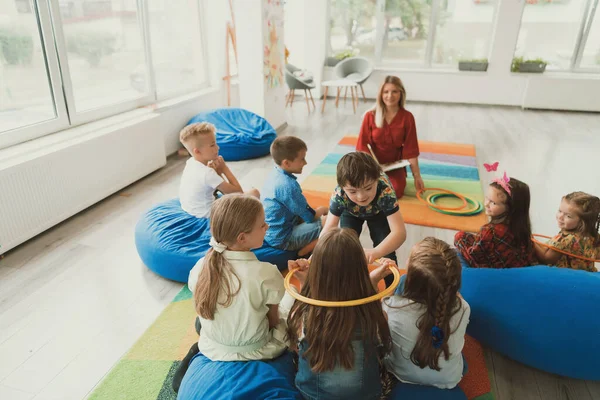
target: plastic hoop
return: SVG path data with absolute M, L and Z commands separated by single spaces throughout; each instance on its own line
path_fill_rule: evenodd
M 479 214 L 483 209 L 483 205 L 478 201 L 471 198 L 467 196 L 464 196 L 467 201 L 472 207 L 472 208 L 466 210 L 458 211 L 446 211 L 441 209 L 435 205 L 436 198 L 451 196 L 450 194 L 436 193 L 437 194 L 432 194 L 427 197 L 427 203 L 429 207 L 434 210 L 447 215 L 464 216 L 469 216 Z
M 314 306 L 333 307 L 348 307 L 361 305 L 376 301 L 393 294 L 400 281 L 400 273 L 396 267 L 391 265 L 387 267 L 393 272 L 394 280 L 390 286 L 382 291 L 372 296 L 360 299 L 341 301 L 326 301 L 313 299 L 306 297 L 291 289 L 290 282 L 292 275 L 298 270 L 297 268 L 290 270 L 284 279 L 284 286 L 287 292 L 295 299 Z
M 431 206 L 428 202 L 421 197 L 422 193 L 429 191 L 436 190 L 451 196 L 454 196 L 461 200 L 462 200 L 463 204 L 459 207 L 453 207 L 433 206 L 440 210 L 448 211 L 463 210 L 467 205 L 467 200 L 464 196 L 460 194 L 446 189 L 438 188 L 425 188 L 417 191 L 417 198 L 422 202 L 426 203 Z
M 540 237 L 548 239 L 552 239 L 552 237 L 544 235 L 538 234 L 532 234 L 532 239 L 531 237 L 532 242 L 533 242 L 542 246 L 571 257 L 595 263 L 600 263 L 600 259 L 595 259 L 589 258 L 582 256 L 573 254 L 557 248 L 553 246 L 546 244 L 534 238 L 536 237 Z

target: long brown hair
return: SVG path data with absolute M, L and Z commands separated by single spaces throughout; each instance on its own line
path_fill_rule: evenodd
M 194 293 L 196 313 L 205 319 L 213 320 L 217 304 L 227 307 L 231 304 L 234 297 L 240 290 L 240 281 L 232 267 L 223 254 L 218 252 L 211 248 L 206 254 Z M 239 235 L 243 233 L 248 233 L 252 230 L 263 210 L 261 202 L 253 196 L 242 194 L 228 194 L 215 201 L 212 206 L 210 214 L 210 228 L 212 236 L 216 241 L 229 247 L 235 244 Z
M 304 329 L 304 334 L 309 346 L 304 354 L 314 372 L 331 371 L 338 365 L 346 369 L 353 369 L 354 357 L 352 341 L 359 339 L 370 349 L 382 343 L 382 353 L 387 354 L 391 349 L 391 334 L 379 301 L 352 307 L 324 307 L 308 305 L 297 300 L 292 307 L 288 319 L 288 332 L 291 344 L 297 342 L 299 333 Z M 368 297 L 376 293 L 371 283 L 365 255 L 356 232 L 350 229 L 335 228 L 323 235 L 319 240 L 312 257 L 307 279 L 302 289 L 302 295 L 315 299 L 330 301 L 344 301 Z
M 379 89 L 378 94 L 376 99 L 376 103 L 372 110 L 375 116 L 375 123 L 378 128 L 382 128 L 383 124 L 384 116 L 386 111 L 386 107 L 383 101 L 383 89 L 386 84 L 394 84 L 401 94 L 398 105 L 399 105 L 401 109 L 405 107 L 406 95 L 406 91 L 404 86 L 400 78 L 396 76 L 389 75 L 385 77 L 385 78 Z
M 570 193 L 563 197 L 563 199 L 575 206 L 577 215 L 579 216 L 581 220 L 576 230 L 577 232 L 587 236 L 591 236 L 596 242 L 600 242 L 600 237 L 599 233 L 600 229 L 600 200 L 598 197 L 579 191 Z
M 421 368 L 428 367 L 435 370 L 440 370 L 438 362 L 442 354 L 447 361 L 450 355 L 448 341 L 451 334 L 450 319 L 461 309 L 462 304 L 457 294 L 461 284 L 461 265 L 456 252 L 445 242 L 433 237 L 427 237 L 412 248 L 408 264 L 408 269 L 403 296 L 426 307 L 426 311 L 417 321 L 417 326 L 419 333 L 415 346 L 411 354 L 411 361 Z M 435 347 L 432 335 L 432 330 L 435 326 L 441 330 L 443 339 Z
M 507 208 L 504 214 L 492 219 L 491 223 L 498 223 L 502 222 L 508 224 L 510 232 L 512 233 L 518 246 L 524 246 L 528 251 L 532 249 L 531 235 L 532 236 L 529 211 L 530 207 L 530 193 L 529 186 L 523 182 L 514 178 L 510 178 L 509 183 L 511 192 L 510 196 L 500 184 L 493 182 L 490 185 L 503 193 L 506 198 L 505 204 Z

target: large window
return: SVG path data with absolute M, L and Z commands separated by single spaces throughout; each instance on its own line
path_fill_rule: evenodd
M 30 0 L 0 0 L 0 148 L 4 147 L 76 125 L 130 110 L 150 103 L 197 90 L 207 83 L 201 26 L 200 0 L 169 2 L 165 0 Z
M 358 51 L 360 55 L 372 59 L 376 65 L 391 66 L 444 67 L 457 65 L 459 59 L 487 58 L 490 48 L 496 0 L 330 0 L 330 49 L 333 54 L 343 51 Z
M 599 0 L 527 0 L 524 11 L 515 53 L 515 57 L 521 57 L 525 60 L 530 59 L 542 59 L 548 63 L 548 69 L 561 70 L 573 70 L 596 71 L 600 69 L 600 27 L 598 6 Z

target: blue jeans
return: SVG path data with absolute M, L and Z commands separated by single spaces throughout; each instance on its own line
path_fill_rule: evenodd
M 345 210 L 340 217 L 340 228 L 352 228 L 358 235 L 360 237 L 365 220 L 369 228 L 370 236 L 373 242 L 373 247 L 378 246 L 391 232 L 386 216 L 381 212 L 371 217 L 365 217 L 363 218 L 352 215 Z M 386 287 L 389 287 L 393 281 L 393 275 L 389 275 L 385 277 Z M 397 257 L 396 257 L 395 251 L 385 256 L 397 263 Z
M 298 370 L 295 381 L 297 388 L 306 400 L 319 400 L 323 399 L 340 400 L 376 400 L 380 398 L 382 388 L 380 378 L 377 350 L 374 346 L 366 352 L 362 341 L 356 340 L 352 342 L 354 353 L 354 367 L 350 370 L 346 370 L 339 366 L 330 371 L 316 373 L 312 371 L 310 364 L 304 355 L 308 345 L 305 340 L 301 340 L 299 348 Z
M 316 221 L 308 223 L 303 222 L 295 226 L 294 227 L 291 234 L 287 240 L 283 245 L 284 250 L 296 251 L 301 249 L 318 238 L 322 228 L 321 220 L 319 217 Z

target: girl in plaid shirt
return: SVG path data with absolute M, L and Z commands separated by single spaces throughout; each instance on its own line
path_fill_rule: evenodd
M 482 227 L 477 234 L 458 232 L 455 236 L 455 246 L 464 259 L 473 267 L 486 268 L 501 268 L 522 267 L 537 264 L 531 239 L 531 227 L 529 215 L 530 199 L 530 193 L 528 185 L 514 178 L 508 178 L 505 173 L 503 178 L 497 178 L 489 185 L 485 200 L 485 214 L 490 217 L 490 222 Z

